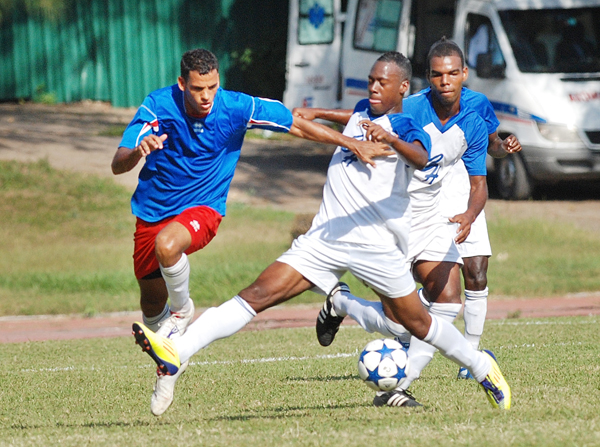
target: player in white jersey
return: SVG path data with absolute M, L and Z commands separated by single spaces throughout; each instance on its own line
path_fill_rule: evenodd
M 458 245 L 459 252 L 463 260 L 462 275 L 463 273 L 465 298 L 463 311 L 465 326 L 465 337 L 478 350 L 483 331 L 487 310 L 487 301 L 488 295 L 487 278 L 488 260 L 492 253 L 491 246 L 489 240 L 484 209 L 472 224 L 470 234 L 465 241 Z M 488 154 L 495 158 L 502 158 L 509 154 L 518 152 L 522 149 L 519 140 L 513 135 L 509 135 L 503 140 L 498 134 L 497 130 L 499 123 L 495 115 L 492 105 L 485 95 L 463 87 L 461 95 L 462 99 L 484 119 L 488 134 Z M 462 161 L 457 163 L 447 177 L 442 188 L 441 211 L 443 217 L 450 218 L 467 209 L 470 189 L 468 173 Z M 457 378 L 472 378 L 467 369 L 460 368 Z
M 417 295 L 414 282 L 406 261 L 406 251 L 410 221 L 410 208 L 407 187 L 414 169 L 421 169 L 426 165 L 430 148 L 430 138 L 408 115 L 402 114 L 402 98 L 409 86 L 410 64 L 404 56 L 394 52 L 385 54 L 374 64 L 369 77 L 370 109 L 353 115 L 344 133 L 360 140 L 367 139 L 387 143 L 396 151 L 389 156 L 377 159 L 375 168 L 364 164 L 341 146 L 336 149 L 328 170 L 322 205 L 309 232 L 295 240 L 293 246 L 262 273 L 253 284 L 217 308 L 209 309 L 190 326 L 182 337 L 172 340 L 155 334 L 140 323 L 133 324 L 135 339 L 153 359 L 164 374 L 176 374 L 180 364 L 213 341 L 232 335 L 244 327 L 257 313 L 313 288 L 325 293 L 333 288 L 343 274 L 349 271 L 372 287 L 381 299 L 382 307 L 381 317 L 390 333 L 398 335 L 408 330 L 416 337 L 431 343 L 445 355 L 460 365 L 469 368 L 482 386 L 493 406 L 506 409 L 510 407 L 510 390 L 492 355 L 474 350 L 452 324 L 426 312 Z M 415 402 L 403 393 L 398 399 Z
M 432 149 L 427 167 L 421 171 L 416 171 L 409 187 L 413 215 L 411 225 L 409 259 L 415 279 L 422 284 L 431 303 L 426 303 L 430 313 L 450 322 L 454 321 L 462 306 L 460 298 L 460 271 L 461 257 L 455 244 L 464 241 L 468 234 L 470 225 L 483 208 L 487 198 L 487 190 L 485 162 L 488 136 L 482 118 L 461 100 L 461 88 L 468 75 L 462 52 L 454 42 L 443 39 L 432 46 L 428 56 L 430 67 L 428 74 L 431 87 L 404 100 L 404 111 L 414 116 L 417 121 L 429 134 L 432 140 Z M 378 315 L 378 306 L 351 295 L 347 287 L 341 286 L 333 290 L 317 321 L 317 335 L 321 344 L 326 346 L 331 343 L 344 316 L 349 315 L 370 332 L 376 331 L 388 335 L 386 329 Z M 452 219 L 444 218 L 440 212 L 440 195 L 444 179 L 458 162 L 467 167 L 469 187 L 468 205 L 459 216 L 454 214 Z M 374 399 L 374 404 L 398 406 L 405 403 L 396 398 L 397 392 L 406 390 L 432 358 L 435 351 L 433 346 L 414 339 L 411 345 L 411 368 L 401 390 L 380 394 Z M 343 122 L 344 114 L 339 111 L 332 111 L 299 109 L 293 112 L 307 119 L 322 118 Z M 332 319 L 326 310 L 331 306 L 338 317 Z M 410 333 L 398 337 L 406 344 L 410 339 Z M 457 224 L 459 234 L 455 243 L 456 228 L 452 222 Z

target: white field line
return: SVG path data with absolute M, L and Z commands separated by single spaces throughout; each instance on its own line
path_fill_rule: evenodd
M 360 351 L 356 350 L 354 352 L 311 356 L 303 356 L 299 357 L 295 356 L 271 357 L 251 359 L 212 361 L 194 362 L 190 361 L 190 365 L 199 366 L 229 365 L 234 364 L 248 364 L 316 360 L 325 360 L 354 357 L 358 357 Z M 597 324 L 596 320 L 568 322 L 538 321 L 496 321 L 492 320 L 485 323 L 488 325 L 496 325 L 500 326 L 505 325 L 523 326 L 532 325 L 578 325 Z M 592 343 L 591 341 L 588 342 L 572 342 L 550 343 L 528 343 L 490 347 L 495 350 L 501 350 L 541 348 L 564 346 L 580 346 Z M 74 366 L 67 367 L 46 368 L 34 369 L 22 369 L 18 371 L 14 371 L 11 373 L 37 373 L 60 372 L 93 371 L 103 371 L 107 368 L 97 367 L 85 367 L 81 368 Z M 349 330 L 354 329 L 362 329 L 358 326 L 343 326 L 341 329 Z M 138 368 L 155 368 L 155 365 L 143 365 Z M 127 366 L 122 366 L 121 369 L 127 369 Z

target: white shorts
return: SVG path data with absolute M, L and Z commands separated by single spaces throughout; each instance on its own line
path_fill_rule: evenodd
M 408 261 L 411 265 L 420 260 L 424 261 L 451 262 L 463 264 L 457 245 L 454 240 L 456 228 L 452 223 L 434 219 L 411 226 L 409 241 L 409 252 Z
M 319 238 L 301 235 L 293 243 L 291 248 L 279 257 L 277 261 L 288 264 L 301 274 L 318 288 L 317 292 L 328 294 L 335 286 L 344 274 L 349 271 L 366 285 L 382 295 L 392 298 L 396 298 L 409 295 L 416 287 L 405 256 L 395 245 L 387 246 L 381 246 L 330 241 L 323 240 Z
M 461 244 L 457 244 L 460 255 L 464 258 L 480 256 L 490 257 L 492 253 L 487 227 L 487 224 L 484 211 L 482 211 L 473 223 L 471 227 L 471 232 L 465 241 Z

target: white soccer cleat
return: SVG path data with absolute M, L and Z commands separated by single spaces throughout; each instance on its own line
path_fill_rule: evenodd
M 156 334 L 172 339 L 184 334 L 187 327 L 191 322 L 195 313 L 195 308 L 192 300 L 190 298 L 190 309 L 186 312 L 171 312 L 170 316 L 161 322 L 159 324 L 159 328 L 156 332 Z
M 151 399 L 151 411 L 153 415 L 158 416 L 162 415 L 169 407 L 172 403 L 174 398 L 174 390 L 176 382 L 186 369 L 189 362 L 185 361 L 180 367 L 177 373 L 173 375 L 157 375 L 153 393 Z M 191 309 L 184 313 L 170 313 L 172 315 L 159 324 L 158 334 L 171 339 L 177 338 L 184 334 L 188 326 L 191 322 L 194 316 L 195 310 L 193 302 L 190 298 Z
M 187 361 L 180 365 L 178 372 L 174 375 L 157 375 L 153 393 L 151 399 L 151 411 L 153 415 L 158 416 L 162 415 L 169 407 L 172 403 L 174 398 L 174 390 L 175 384 L 179 377 L 186 369 L 189 362 Z

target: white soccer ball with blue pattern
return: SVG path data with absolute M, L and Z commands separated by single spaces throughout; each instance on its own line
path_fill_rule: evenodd
M 377 391 L 390 391 L 398 387 L 404 380 L 409 367 L 409 360 L 406 349 L 402 345 L 396 341 L 391 339 L 377 339 L 368 343 L 360 355 L 358 363 L 358 371 L 361 378 L 369 387 Z

